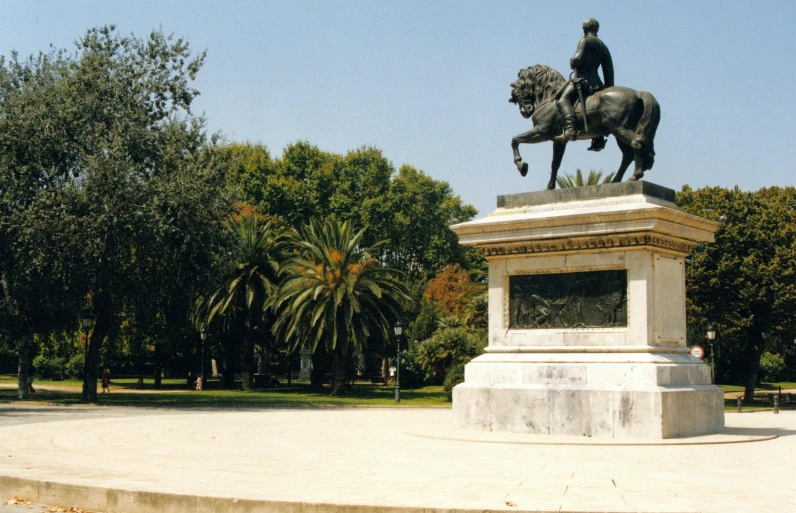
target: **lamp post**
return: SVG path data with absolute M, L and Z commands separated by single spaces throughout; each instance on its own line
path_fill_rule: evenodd
M 199 386 L 199 390 L 203 392 L 204 380 L 204 345 L 207 335 L 207 329 L 203 326 L 200 331 L 201 347 L 201 364 L 199 376 L 200 380 Z
M 95 323 L 95 320 L 91 313 L 88 309 L 82 309 L 79 314 L 80 322 L 85 334 L 84 361 L 84 378 L 82 398 L 85 401 L 88 396 L 88 380 L 91 379 L 87 372 L 87 359 L 89 348 L 89 332 L 93 327 Z M 96 379 L 96 374 L 93 378 Z
M 401 321 L 397 320 L 394 326 L 394 332 L 396 339 L 397 354 L 396 363 L 396 372 L 395 395 L 395 402 L 400 404 L 400 339 L 402 335 L 403 331 L 403 325 Z
M 711 353 L 710 357 L 711 359 L 711 376 L 712 384 L 715 384 L 715 370 L 714 347 L 714 342 L 716 335 L 716 331 L 714 326 L 710 325 L 706 331 L 706 337 L 709 342 L 710 346 Z

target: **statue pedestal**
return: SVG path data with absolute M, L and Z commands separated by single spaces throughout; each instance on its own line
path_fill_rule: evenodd
M 722 390 L 711 384 L 710 367 L 691 355 L 686 345 L 685 257 L 697 243 L 713 242 L 718 223 L 682 212 L 674 203 L 674 191 L 646 182 L 626 182 L 589 187 L 500 196 L 497 210 L 485 218 L 452 226 L 462 244 L 483 247 L 489 263 L 489 343 L 484 354 L 465 366 L 465 382 L 453 389 L 453 406 L 456 428 L 562 435 L 653 438 L 683 437 L 718 432 L 724 425 Z

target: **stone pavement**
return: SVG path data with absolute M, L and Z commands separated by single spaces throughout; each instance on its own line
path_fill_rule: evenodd
M 98 415 L 102 409 L 86 410 L 93 418 L 83 417 L 80 409 L 72 410 L 76 419 L 0 426 L 0 497 L 22 496 L 34 502 L 110 512 L 343 512 L 412 512 L 505 511 L 528 512 L 796 512 L 796 412 L 726 414 L 727 434 L 712 437 L 712 444 L 686 445 L 597 445 L 598 440 L 458 433 L 451 431 L 452 411 L 445 409 L 385 408 L 329 408 L 152 412 L 139 410 L 132 416 Z

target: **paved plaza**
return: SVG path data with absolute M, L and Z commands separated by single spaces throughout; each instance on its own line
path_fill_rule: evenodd
M 125 408 L 50 408 L 9 403 L 0 407 L 0 497 L 19 496 L 41 504 L 79 507 L 102 512 L 255 512 L 389 511 L 418 512 L 493 511 L 540 512 L 796 512 L 796 411 L 726 414 L 726 433 L 698 439 L 672 440 L 656 445 L 630 440 L 617 445 L 599 445 L 614 440 L 457 432 L 451 431 L 452 413 L 449 409 L 367 408 L 220 410 L 152 410 Z

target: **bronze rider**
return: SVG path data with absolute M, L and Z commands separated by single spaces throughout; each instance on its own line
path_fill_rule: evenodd
M 584 37 L 580 40 L 575 55 L 570 60 L 570 66 L 573 71 L 572 78 L 566 84 L 559 94 L 558 106 L 564 118 L 564 125 L 563 138 L 568 141 L 575 141 L 577 136 L 574 103 L 579 97 L 578 87 L 580 87 L 580 98 L 584 99 L 602 89 L 614 86 L 614 73 L 612 59 L 608 48 L 597 36 L 599 29 L 599 24 L 596 19 L 590 18 L 583 23 Z M 592 144 L 588 151 L 599 151 L 604 148 L 606 139 L 602 135 L 592 139 Z M 604 79 L 604 84 L 600 79 L 598 70 L 601 66 Z M 586 111 L 584 103 L 583 108 L 585 117 Z

